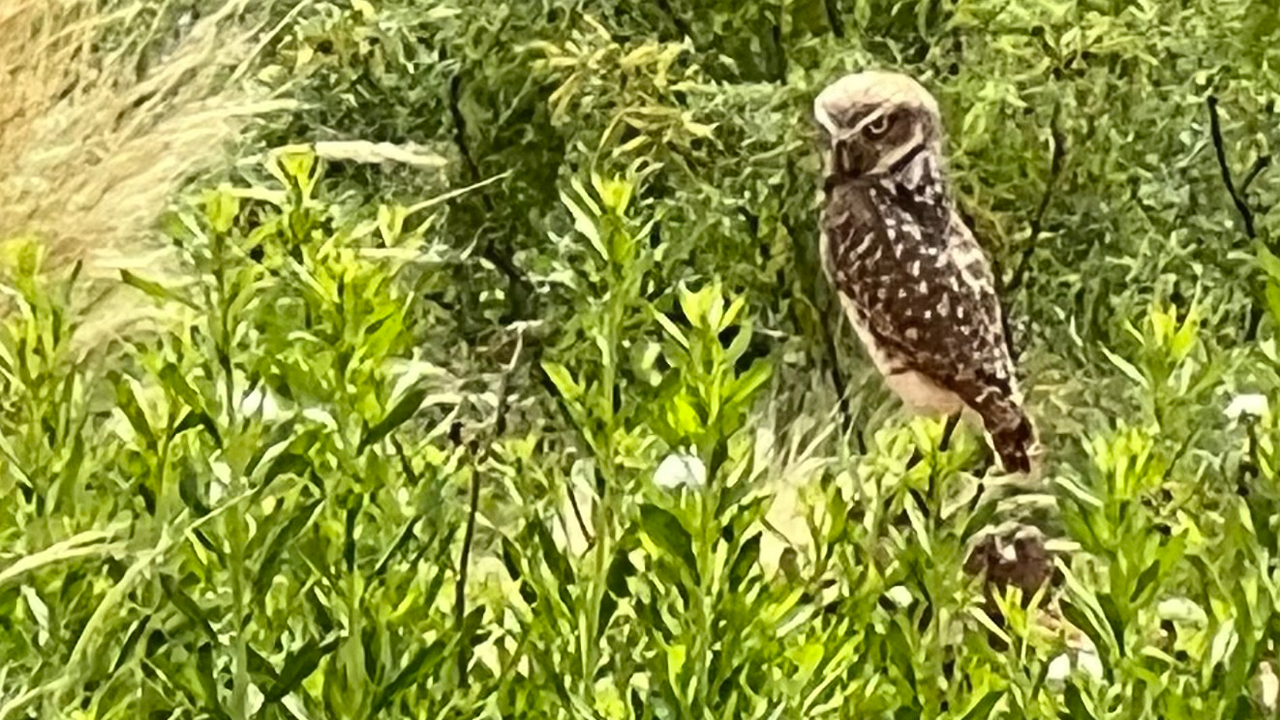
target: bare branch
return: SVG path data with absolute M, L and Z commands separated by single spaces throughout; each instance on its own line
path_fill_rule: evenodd
M 1227 160 L 1224 141 L 1221 130 L 1218 109 L 1218 99 L 1211 95 L 1206 100 L 1209 111 L 1211 136 L 1224 184 L 1233 202 L 1243 221 L 1245 232 L 1249 239 L 1256 239 L 1256 235 L 1253 212 L 1245 201 L 1241 193 L 1237 191 L 1232 178 L 1232 174 Z M 1261 169 L 1257 169 L 1249 178 L 1250 183 Z
M 1254 180 L 1271 164 L 1271 155 L 1264 155 L 1257 158 L 1242 183 L 1240 189 L 1241 196 L 1246 196 L 1249 188 Z
M 1051 122 L 1051 138 L 1052 146 L 1049 176 L 1035 214 L 1031 220 L 1029 236 L 1013 272 L 1005 286 L 1004 292 L 1009 293 L 1018 289 L 1023 283 L 1030 260 L 1036 248 L 1036 243 L 1043 228 L 1043 223 L 1060 175 L 1065 155 L 1065 138 L 1059 126 L 1060 105 L 1055 105 Z

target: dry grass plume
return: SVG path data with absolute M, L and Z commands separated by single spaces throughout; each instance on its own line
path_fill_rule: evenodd
M 38 248 L 44 273 L 62 272 L 81 261 L 85 278 L 99 282 L 116 280 L 122 267 L 155 277 L 176 272 L 153 230 L 157 219 L 187 180 L 222 163 L 228 144 L 252 117 L 279 105 L 254 96 L 239 79 L 252 56 L 258 32 L 243 19 L 248 0 L 231 0 L 170 38 L 158 39 L 145 0 L 109 3 L 105 0 L 5 0 L 0 5 L 0 207 L 0 244 L 20 239 Z M 116 309 L 97 313 L 96 329 L 85 328 L 89 335 L 120 330 L 116 318 L 136 316 Z M 7 273 L 0 262 L 0 280 Z

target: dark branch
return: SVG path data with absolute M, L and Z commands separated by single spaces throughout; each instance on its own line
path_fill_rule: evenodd
M 1225 145 L 1221 130 L 1218 109 L 1218 99 L 1211 95 L 1206 100 L 1209 111 L 1211 136 L 1224 184 L 1237 210 L 1242 218 L 1246 235 L 1251 240 L 1256 238 L 1253 213 L 1233 182 L 1232 175 L 1226 156 Z M 1257 176 L 1255 171 L 1252 175 Z
M 845 36 L 845 27 L 837 4 L 837 0 L 824 0 L 824 4 L 827 17 L 833 35 L 837 38 L 843 39 Z
M 471 152 L 467 139 L 467 122 L 461 108 L 461 92 L 462 80 L 459 75 L 454 75 L 451 79 L 449 87 L 449 107 L 450 115 L 454 125 L 454 141 L 467 168 L 471 181 L 476 183 L 480 178 L 480 170 Z
M 1043 229 L 1044 219 L 1051 202 L 1064 163 L 1066 143 L 1058 122 L 1060 106 L 1055 106 L 1051 123 L 1051 138 L 1052 144 L 1050 173 L 1036 211 L 1031 221 L 1029 237 L 1023 249 L 1013 273 L 1003 289 L 1006 294 L 1017 290 L 1023 283 L 1032 256 L 1036 248 L 1036 242 Z
M 1264 155 L 1257 158 L 1250 170 L 1241 184 L 1240 193 L 1242 196 L 1246 196 L 1249 188 L 1253 182 L 1271 163 L 1271 155 Z
M 495 232 L 490 231 L 478 252 L 479 256 L 490 262 L 508 279 L 508 311 L 499 321 L 505 323 L 529 317 L 533 285 L 514 263 L 514 254 L 509 247 L 497 247 Z M 453 75 L 449 87 L 449 111 L 454 127 L 453 140 L 466 167 L 470 182 L 480 182 L 481 171 L 467 139 L 468 125 L 461 106 L 462 80 L 460 75 Z M 496 214 L 494 204 L 488 195 L 481 195 L 480 199 L 488 216 Z
M 657 3 L 660 10 L 667 15 L 675 29 L 682 37 L 696 42 L 693 35 L 692 29 L 688 22 L 675 11 L 668 0 L 658 0 Z
M 470 555 L 473 542 L 480 487 L 480 467 L 473 467 L 472 472 L 468 518 L 463 539 L 463 545 L 458 570 L 458 576 L 455 592 L 456 626 L 460 636 L 464 631 L 466 608 L 466 588 Z M 457 662 L 460 686 L 468 686 L 468 674 L 470 643 L 465 637 L 459 645 Z

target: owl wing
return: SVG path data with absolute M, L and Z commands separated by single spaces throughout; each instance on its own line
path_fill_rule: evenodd
M 850 186 L 829 196 L 823 224 L 830 274 L 834 285 L 860 315 L 883 355 L 890 359 L 890 372 L 916 371 L 957 396 L 981 416 L 1007 466 L 1023 469 L 1033 433 L 1023 411 L 1005 339 L 993 278 L 982 250 L 958 218 L 913 207 L 912 202 L 878 202 L 875 189 Z
M 1001 329 L 1001 340 L 1008 354 L 1008 338 L 1004 337 L 1004 314 L 998 297 L 995 290 L 995 279 L 987 258 L 970 230 L 957 213 L 952 210 L 947 231 L 947 245 L 949 253 L 965 281 L 980 297 L 985 321 L 993 324 Z

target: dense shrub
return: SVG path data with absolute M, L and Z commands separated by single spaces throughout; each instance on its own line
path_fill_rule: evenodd
M 1280 89 L 1280 16 L 1271 0 L 1089 2 L 481 0 L 216 4 L 197 2 L 84 5 L 67 16 L 0 14 L 40 43 L 48 17 L 86 21 L 54 65 L 25 62 L 27 45 L 0 39 L 0 78 L 39 80 L 21 117 L 50 118 L 99 94 L 59 92 L 88 68 L 136 68 L 133 110 L 108 103 L 84 133 L 62 136 L 10 124 L 0 99 L 0 145 L 21 160 L 0 171 L 0 196 L 66 202 L 63 211 L 0 213 L 0 280 L 0 718 L 695 717 L 1244 718 L 1276 713 L 1277 489 L 1280 275 L 1274 239 L 1280 189 L 1268 167 Z M 840 73 L 872 66 L 900 68 L 922 79 L 942 103 L 958 204 L 996 263 L 1032 408 L 1050 452 L 1044 477 L 1017 484 L 991 470 L 979 436 L 963 430 L 941 451 L 941 422 L 901 414 L 846 329 L 816 267 L 817 160 L 811 98 Z M 34 163 L 129 125 L 158 71 L 180 121 L 222 92 L 262 119 L 198 135 L 198 156 L 166 143 L 131 145 L 128 164 Z M 101 272 L 84 275 L 94 224 L 112 205 L 71 200 L 99 185 L 129 188 L 129 224 L 109 224 L 115 249 L 168 247 L 163 267 L 133 262 L 110 283 L 110 320 L 148 315 L 165 321 L 103 333 Z M 1047 587 L 995 581 L 996 551 L 985 579 L 964 569 L 982 539 L 1024 522 L 1048 535 Z M 216 61 L 163 73 L 196 28 L 225 39 Z M 31 195 L 31 167 L 69 197 Z M 233 128 L 240 162 L 213 165 Z M 156 148 L 156 175 L 136 148 Z M 1040 545 L 1012 547 L 1016 566 Z

